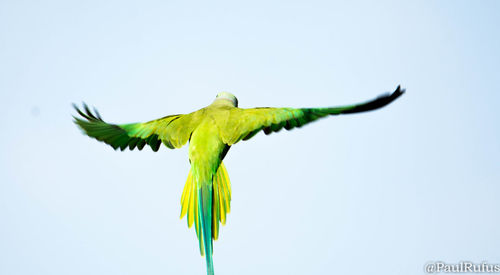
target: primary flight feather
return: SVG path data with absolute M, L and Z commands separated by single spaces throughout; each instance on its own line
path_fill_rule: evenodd
M 84 103 L 83 110 L 73 106 L 81 117 L 74 117 L 74 121 L 87 135 L 121 150 L 137 148 L 141 150 L 148 144 L 156 153 L 162 143 L 170 149 L 179 148 L 189 142 L 189 159 L 191 167 L 181 198 L 181 218 L 187 215 L 188 228 L 194 224 L 201 255 L 206 255 L 207 275 L 214 275 L 212 256 L 213 251 L 212 240 L 217 240 L 219 233 L 219 223 L 226 224 L 226 214 L 230 212 L 231 186 L 227 172 L 222 162 L 230 147 L 241 140 L 248 140 L 262 130 L 266 134 L 279 131 L 283 128 L 289 130 L 327 116 L 363 112 L 378 109 L 390 103 L 403 94 L 405 90 L 398 87 L 393 93 L 380 96 L 373 100 L 362 103 L 338 107 L 316 108 L 254 108 L 246 109 L 238 108 L 238 102 L 235 96 L 225 92 L 219 93 L 213 103 L 206 107 L 188 114 L 171 115 L 144 123 L 110 124 L 103 121 L 99 113 L 95 109 L 93 113 Z

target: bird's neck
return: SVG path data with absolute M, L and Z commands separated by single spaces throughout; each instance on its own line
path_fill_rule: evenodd
M 223 98 L 216 98 L 211 105 L 218 106 L 226 106 L 235 107 L 234 103 L 229 99 Z

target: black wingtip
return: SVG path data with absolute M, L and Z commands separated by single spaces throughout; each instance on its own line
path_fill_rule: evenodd
M 405 89 L 401 89 L 401 85 L 398 85 L 395 91 L 391 93 L 388 93 L 381 95 L 373 100 L 357 105 L 353 108 L 343 111 L 344 114 L 355 113 L 370 111 L 378 109 L 383 107 L 389 104 L 395 100 L 402 95 L 405 91 Z
M 95 107 L 93 108 L 95 115 L 96 113 L 96 117 L 100 120 L 102 120 L 101 116 L 97 109 Z
M 97 110 L 98 109 L 93 108 L 94 112 L 95 113 L 93 113 L 85 102 L 82 102 L 82 109 L 81 109 L 74 103 L 72 103 L 73 108 L 74 108 L 79 115 L 84 118 L 88 121 L 103 121 L 101 117 L 101 116 Z
M 401 85 L 398 85 L 396 89 L 392 94 L 388 95 L 382 96 L 379 98 L 380 102 L 380 106 L 378 107 L 382 107 L 389 104 L 395 100 L 403 94 L 404 94 L 406 90 L 401 88 Z
M 396 89 L 389 97 L 391 100 L 389 101 L 393 101 L 394 100 L 406 92 L 406 89 L 401 89 L 401 85 L 398 85 Z
M 387 93 L 379 96 L 379 97 L 374 100 L 374 102 L 379 102 L 383 106 L 379 106 L 381 107 L 386 105 L 390 103 L 399 97 L 403 94 L 404 94 L 406 90 L 405 89 L 401 89 L 401 85 L 398 85 L 395 91 L 391 93 Z
M 394 94 L 398 94 L 398 96 L 404 94 L 406 91 L 407 90 L 403 88 L 402 90 L 401 85 L 398 85 L 397 88 L 393 93 Z

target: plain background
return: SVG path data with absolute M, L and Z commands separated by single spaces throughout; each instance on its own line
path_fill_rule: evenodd
M 86 102 L 99 109 L 105 121 L 117 123 L 145 121 L 176 113 L 187 113 L 210 104 L 218 92 L 227 91 L 236 94 L 242 107 L 271 106 L 294 107 L 335 106 L 369 100 L 402 84 L 408 93 L 386 108 L 374 112 L 329 118 L 289 132 L 259 136 L 233 146 L 225 160 L 233 188 L 232 210 L 215 246 L 215 274 L 424 274 L 423 265 L 430 261 L 500 263 L 499 212 L 500 206 L 499 85 L 500 73 L 500 2 L 495 0 L 365 1 L 4 1 L 0 2 L 0 275 L 51 274 L 205 274 L 205 261 L 200 257 L 194 230 L 179 218 L 181 193 L 189 168 L 187 148 L 117 152 L 110 147 L 82 135 L 73 123 L 71 103 Z

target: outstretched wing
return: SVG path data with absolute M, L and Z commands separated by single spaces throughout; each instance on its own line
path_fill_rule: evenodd
M 111 124 L 104 122 L 98 112 L 94 109 L 95 114 L 92 113 L 86 104 L 83 105 L 83 111 L 73 104 L 74 107 L 81 117 L 74 117 L 74 121 L 83 131 L 87 135 L 112 146 L 115 150 L 119 148 L 123 151 L 128 147 L 131 150 L 137 147 L 140 151 L 147 144 L 156 152 L 162 143 L 170 149 L 179 148 L 186 144 L 196 124 L 192 119 L 193 113 L 185 115 L 173 115 L 143 123 L 117 124 Z
M 302 108 L 298 109 L 290 108 L 261 108 L 243 109 L 235 108 L 231 110 L 231 113 L 226 125 L 221 131 L 221 136 L 226 144 L 231 145 L 241 140 L 247 140 L 254 136 L 261 130 L 267 135 L 273 132 L 277 132 L 284 128 L 288 130 L 296 127 L 300 127 L 306 124 L 329 115 L 349 114 L 374 110 L 382 107 L 390 103 L 403 94 L 405 90 L 399 87 L 391 94 L 382 95 L 375 99 L 367 102 L 339 107 L 319 108 Z

